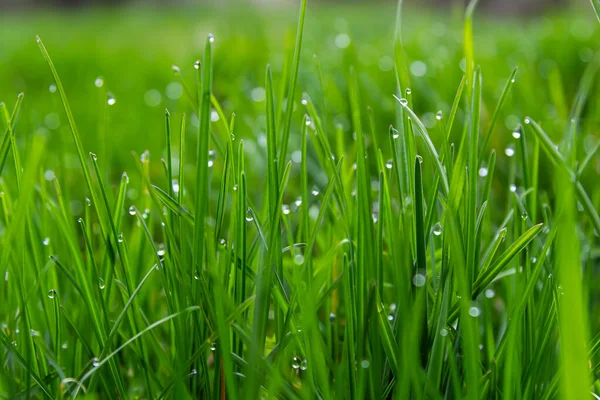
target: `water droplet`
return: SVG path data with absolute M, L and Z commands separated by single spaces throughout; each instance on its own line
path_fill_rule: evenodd
M 527 212 L 524 211 L 521 215 L 522 220 L 527 220 L 528 216 Z
M 120 233 L 117 238 L 118 242 L 120 243 L 124 241 L 124 238 L 123 233 Z
M 515 150 L 511 147 L 507 147 L 505 150 L 505 152 L 506 156 L 510 157 L 514 156 L 515 152 Z
M 55 289 L 50 289 L 48 293 L 48 298 L 53 299 L 56 297 L 57 293 Z
M 63 344 L 62 342 L 61 348 L 64 350 L 68 348 L 68 345 L 65 341 Z
M 96 357 L 95 356 L 92 360 L 92 366 L 94 367 L 98 367 L 100 363 L 100 360 Z
M 103 86 L 104 84 L 104 79 L 101 77 L 97 77 L 94 82 L 95 87 L 99 88 Z
M 193 375 L 197 375 L 197 371 L 195 368 L 191 370 L 190 374 Z
M 123 172 L 122 176 L 122 180 L 124 180 L 127 185 L 129 182 L 129 178 L 126 172 Z
M 47 237 L 43 239 L 42 243 L 44 246 L 48 246 L 50 243 L 50 239 L 51 238 Z
M 442 226 L 441 226 L 440 222 L 437 222 L 434 226 L 432 230 L 432 231 L 435 236 L 439 236 L 442 234 L 443 230 Z
M 12 341 L 12 344 L 15 348 L 17 346 L 17 342 L 16 341 Z
M 57 88 L 56 83 L 55 85 L 54 83 L 49 85 L 49 92 L 54 93 L 56 92 Z
M 530 124 L 532 121 L 530 117 L 526 117 L 524 120 L 525 124 Z
M 196 270 L 194 273 L 194 278 L 195 280 L 199 280 L 199 272 Z
M 516 188 L 517 189 L 516 185 L 512 184 L 509 186 L 509 190 L 512 192 L 516 192 Z
M 221 238 L 219 241 L 219 244 L 224 247 L 227 245 L 226 239 L 225 238 Z
M 488 174 L 488 169 L 484 167 L 481 167 L 478 172 L 480 177 L 486 177 Z
M 97 161 L 97 155 L 95 153 L 91 152 L 89 154 L 91 158 L 95 161 Z
M 336 318 L 336 314 L 332 312 L 331 311 L 329 318 L 332 323 Z
M 233 190 L 236 191 L 238 190 L 238 184 L 234 184 L 233 186 Z
M 40 336 L 40 333 L 37 331 L 33 329 L 30 329 L 30 335 L 35 337 Z
M 211 343 L 209 348 L 210 348 L 211 351 L 215 351 L 216 349 L 216 343 L 214 342 L 212 343 Z
M 351 41 L 350 37 L 347 34 L 341 33 L 335 37 L 335 44 L 337 48 L 343 49 L 347 48 L 350 45 Z
M 422 287 L 425 285 L 426 281 L 426 277 L 424 274 L 418 273 L 414 275 L 412 281 L 414 286 L 415 285 L 417 287 Z
M 481 310 L 477 306 L 473 306 L 469 308 L 469 315 L 472 317 L 476 318 L 480 316 L 481 314 Z
M 177 74 L 181 73 L 180 72 L 180 67 L 179 67 L 176 65 L 172 65 L 172 67 L 171 67 L 173 72 Z
M 300 368 L 300 360 L 296 357 L 294 357 L 292 361 L 292 368 L 297 370 L 298 369 Z
M 399 134 L 398 130 L 394 129 L 393 130 L 392 132 L 394 133 L 392 135 L 393 139 L 397 139 L 399 138 Z
M 406 95 L 408 95 L 406 96 L 411 95 L 412 91 L 410 88 L 407 88 L 406 91 Z
M 214 163 L 214 161 L 212 160 L 208 160 L 208 167 L 211 168 L 213 167 Z
M 199 60 L 197 60 L 193 65 L 196 70 L 199 70 L 201 65 L 201 61 Z
M 511 83 L 515 83 L 515 78 L 512 78 L 511 81 Z
M 307 105 L 308 103 L 307 99 L 302 98 L 304 99 L 301 100 L 301 104 L 303 105 Z
M 253 213 L 252 213 L 250 208 L 248 208 L 245 218 L 247 222 L 252 222 L 254 220 Z
M 521 137 L 521 133 L 519 131 L 516 131 L 512 132 L 512 137 L 516 139 L 519 139 Z
M 150 152 L 147 150 L 145 150 L 140 156 L 140 162 L 144 163 L 148 163 L 150 158 Z
M 213 34 L 211 33 L 209 33 L 208 36 L 208 40 L 210 43 L 214 43 L 215 39 Z
M 408 100 L 405 98 L 401 98 L 399 101 L 402 106 L 407 106 L 408 104 Z
M 367 359 L 361 361 L 361 367 L 364 369 L 366 369 L 370 367 L 370 363 Z
M 300 364 L 300 369 L 303 371 L 307 370 L 308 366 L 307 364 L 307 360 L 305 358 Z
M 281 207 L 282 213 L 285 215 L 289 215 L 291 211 L 290 206 L 285 204 L 284 203 Z
M 304 262 L 304 256 L 301 254 L 296 254 L 294 257 L 294 264 L 298 265 L 302 265 Z
M 419 155 L 416 156 L 416 157 L 420 164 L 424 163 L 423 162 L 423 157 Z
M 164 244 L 163 245 L 162 243 L 158 245 L 157 253 L 156 251 L 157 256 L 162 257 L 166 254 L 166 252 Z
M 311 193 L 313 196 L 317 196 L 319 195 L 319 191 L 318 187 L 314 186 L 311 191 Z
M 441 110 L 437 112 L 436 115 L 436 120 L 441 120 L 443 117 L 443 113 Z
M 493 298 L 495 295 L 495 291 L 492 289 L 487 289 L 485 292 L 485 297 L 489 299 Z
M 440 335 L 444 337 L 446 337 L 448 334 L 448 330 L 446 328 L 442 328 L 440 331 Z
M 77 221 L 79 222 L 77 223 L 83 224 L 84 221 L 83 218 L 79 217 Z
M 135 206 L 133 205 L 131 206 L 130 206 L 128 210 L 129 214 L 133 216 L 134 215 L 136 214 L 136 210 L 137 211 Z
M 109 92 L 108 94 L 107 92 L 107 104 L 110 106 L 114 105 L 116 102 L 116 100 L 113 94 Z
M 394 316 L 390 314 L 391 315 L 388 315 L 387 319 L 389 320 L 387 321 L 391 321 L 390 322 L 394 320 Z
M 393 165 L 393 160 L 391 159 L 387 161 L 385 166 L 386 166 L 387 169 L 392 169 Z

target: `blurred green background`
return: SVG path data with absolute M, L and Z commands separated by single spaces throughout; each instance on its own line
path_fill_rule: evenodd
M 264 146 L 264 68 L 270 62 L 277 86 L 283 83 L 281 71 L 293 48 L 297 4 L 214 5 L 210 6 L 167 5 L 77 8 L 13 9 L 0 14 L 0 100 L 11 106 L 19 92 L 26 93 L 16 133 L 19 146 L 27 148 L 34 132 L 44 132 L 50 139 L 44 165 L 70 180 L 64 183 L 73 187 L 83 183 L 82 174 L 64 171 L 79 168 L 58 93 L 35 41 L 36 33 L 43 39 L 63 80 L 86 149 L 98 154 L 113 184 L 136 155 L 147 149 L 155 161 L 164 156 L 164 109 L 168 108 L 176 122 L 187 112 L 190 161 L 194 160 L 197 118 L 171 65 L 179 66 L 189 88 L 196 90 L 194 61 L 201 57 L 201 48 L 209 31 L 216 36 L 214 59 L 214 91 L 227 116 L 236 112 L 236 135 L 245 139 L 249 153 Z M 534 15 L 515 14 L 501 17 L 482 8 L 475 20 L 476 62 L 481 66 L 483 77 L 483 126 L 485 130 L 502 88 L 513 67 L 518 67 L 517 81 L 502 112 L 492 145 L 501 155 L 512 142 L 511 132 L 527 114 L 539 121 L 554 139 L 559 139 L 580 79 L 600 40 L 600 31 L 587 3 L 546 9 Z M 377 136 L 387 138 L 389 125 L 395 122 L 393 52 L 395 5 L 388 2 L 339 4 L 309 2 L 294 119 L 290 149 L 299 147 L 297 135 L 304 107 L 298 107 L 302 92 L 307 92 L 320 107 L 327 107 L 327 125 L 331 131 L 339 124 L 351 136 L 346 88 L 348 64 L 357 68 L 365 105 L 371 107 L 375 117 Z M 460 3 L 439 9 L 416 7 L 408 1 L 404 11 L 403 37 L 406 48 L 415 110 L 436 137 L 436 112 L 447 112 L 462 75 L 462 29 L 464 9 Z M 596 132 L 599 125 L 600 96 L 592 94 L 584 112 L 582 132 Z M 263 150 L 248 159 L 255 173 L 263 175 Z M 152 163 L 156 179 L 163 177 L 160 163 Z M 316 59 L 322 70 L 322 91 Z M 507 173 L 500 162 L 499 177 Z M 591 137 L 583 145 L 592 146 L 595 140 Z M 595 173 L 583 179 L 596 179 Z

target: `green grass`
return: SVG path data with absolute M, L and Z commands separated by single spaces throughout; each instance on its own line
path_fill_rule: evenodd
M 440 14 L 402 7 L 318 6 L 304 0 L 294 10 L 271 8 L 85 11 L 66 16 L 42 12 L 0 18 L 0 97 L 0 261 L 1 398 L 352 398 L 464 398 L 583 399 L 600 393 L 599 261 L 600 81 L 598 6 L 528 19 L 492 20 L 476 9 L 476 1 Z

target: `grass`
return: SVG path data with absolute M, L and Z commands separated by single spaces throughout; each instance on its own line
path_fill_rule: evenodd
M 2 21 L 3 37 L 14 38 L 0 54 L 1 96 L 26 89 L 0 105 L 0 261 L 4 279 L 0 280 L 1 361 L 0 394 L 3 398 L 268 398 L 587 398 L 600 392 L 598 284 L 600 188 L 597 184 L 599 139 L 598 26 L 589 8 L 530 20 L 489 21 L 473 0 L 465 10 L 455 6 L 447 15 L 389 6 L 324 8 L 299 0 L 295 30 L 290 10 L 252 9 L 206 11 L 201 20 L 203 42 L 174 46 L 199 28 L 190 12 L 116 11 L 129 22 L 99 36 L 115 16 L 99 9 L 72 17 L 78 36 L 60 40 L 54 32 L 66 18 L 41 12 Z

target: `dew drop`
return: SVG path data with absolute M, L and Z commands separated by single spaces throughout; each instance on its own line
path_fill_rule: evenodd
M 208 160 L 208 167 L 211 168 L 214 166 L 214 161 L 212 160 Z
M 105 287 L 105 282 L 103 278 L 99 278 L 99 287 L 102 291 Z
M 469 315 L 472 317 L 476 318 L 480 316 L 481 315 L 481 311 L 478 307 L 474 306 L 473 306 L 469 308 Z
M 393 165 L 393 161 L 391 159 L 387 161 L 385 166 L 386 166 L 387 169 L 392 169 Z
M 495 295 L 495 291 L 492 289 L 487 289 L 485 292 L 485 297 L 489 299 L 493 298 Z
M 79 222 L 77 223 L 83 224 L 84 221 L 83 218 L 79 217 L 77 221 Z
M 238 184 L 234 184 L 233 186 L 233 190 L 236 191 L 238 190 Z
M 523 221 L 527 220 L 528 216 L 527 212 L 524 211 L 521 215 L 522 220 L 525 220 Z
M 410 88 L 407 88 L 406 91 L 406 95 L 408 95 L 406 96 L 411 95 L 412 91 Z
M 30 335 L 35 337 L 40 336 L 40 333 L 37 331 L 33 329 L 30 329 Z
M 505 150 L 505 152 L 506 156 L 510 157 L 514 156 L 515 152 L 515 150 L 511 147 L 507 147 Z
M 209 33 L 208 36 L 208 40 L 210 43 L 214 43 L 215 39 L 213 34 L 211 33 Z
M 133 216 L 134 215 L 136 215 L 136 208 L 133 204 L 132 206 L 130 206 L 128 210 L 129 214 Z
M 97 77 L 94 82 L 95 87 L 99 88 L 103 86 L 104 84 L 104 79 L 101 77 Z
M 519 131 L 516 131 L 512 132 L 512 137 L 516 139 L 519 139 L 521 137 L 521 133 Z
M 414 275 L 412 281 L 414 286 L 415 285 L 417 287 L 422 287 L 425 285 L 426 281 L 426 277 L 424 274 L 418 273 Z
M 512 192 L 516 192 L 516 188 L 517 189 L 516 185 L 512 184 L 509 186 L 509 190 Z
M 437 222 L 434 226 L 432 231 L 435 236 L 439 236 L 442 234 L 443 230 L 442 226 L 441 226 L 440 222 Z
M 176 65 L 172 65 L 172 67 L 171 67 L 173 72 L 177 74 L 181 73 L 180 72 L 180 67 Z
M 54 83 L 49 85 L 49 92 L 54 93 L 56 92 L 57 88 L 57 87 Z
M 284 215 L 288 215 L 290 214 L 291 210 L 289 205 L 283 204 L 281 208 L 282 212 Z
M 366 369 L 370 367 L 370 363 L 367 359 L 361 361 L 361 367 L 364 369 Z
M 251 208 L 248 208 L 245 218 L 247 222 L 252 222 L 254 219 L 253 214 L 250 209 Z
M 44 246 L 48 246 L 50 243 L 50 239 L 51 238 L 47 237 L 43 239 L 42 243 Z
M 57 293 L 55 289 L 50 289 L 48 293 L 48 298 L 50 299 L 54 299 L 56 297 Z
M 113 94 L 109 92 L 108 94 L 107 92 L 107 104 L 110 106 L 114 105 L 116 102 L 116 100 Z
M 193 375 L 197 375 L 197 371 L 195 368 L 191 370 L 190 374 Z
M 416 156 L 416 157 L 420 164 L 424 163 L 423 162 L 423 157 L 419 155 Z
M 441 110 L 437 112 L 436 115 L 436 120 L 442 120 L 443 116 L 443 112 Z
M 294 264 L 298 265 L 302 265 L 304 262 L 304 256 L 301 254 L 296 254 L 294 257 L 293 262 L 294 260 Z
M 393 139 L 397 139 L 399 138 L 399 134 L 398 130 L 394 129 L 393 128 L 393 133 L 392 135 Z
M 526 117 L 524 120 L 525 124 L 530 124 L 532 122 L 530 117 Z
M 292 361 L 292 368 L 297 370 L 298 369 L 300 368 L 300 360 L 296 357 L 294 357 Z
M 331 311 L 329 318 L 331 323 L 332 322 L 336 319 L 336 314 L 332 312 Z
M 100 360 L 96 357 L 95 356 L 92 360 L 92 366 L 94 367 L 98 367 L 100 363 Z
M 201 65 L 201 64 L 200 60 L 197 60 L 193 65 L 196 70 L 199 70 Z
M 124 241 L 124 237 L 122 233 L 120 233 L 117 238 L 118 242 L 121 243 Z
M 65 341 L 63 344 L 62 342 L 61 348 L 64 350 L 68 348 L 68 345 Z
M 314 186 L 311 191 L 311 194 L 314 196 L 318 196 L 319 194 L 319 189 L 315 186 Z
M 488 169 L 484 167 L 481 167 L 478 172 L 479 176 L 482 177 L 486 177 L 488 174 Z
M 210 344 L 210 349 L 211 351 L 215 351 L 216 349 L 216 343 L 214 342 Z
M 440 331 L 440 335 L 444 337 L 446 337 L 448 334 L 448 330 L 446 328 L 442 328 Z
M 95 153 L 91 152 L 89 154 L 91 158 L 95 161 L 97 161 L 97 155 Z
M 305 359 L 303 359 L 300 364 L 300 369 L 303 371 L 307 370 L 308 366 L 307 364 L 307 360 Z
M 408 104 L 408 100 L 405 98 L 401 98 L 399 101 L 402 106 L 407 106 Z

